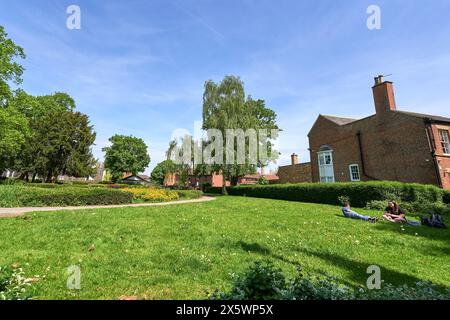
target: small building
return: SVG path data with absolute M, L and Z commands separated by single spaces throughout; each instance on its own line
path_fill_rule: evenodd
M 254 185 L 258 183 L 258 182 L 261 178 L 265 178 L 269 184 L 274 184 L 278 183 L 279 179 L 279 177 L 278 176 L 271 173 L 270 174 L 266 174 L 256 173 L 257 174 L 247 175 L 238 178 L 238 185 Z
M 291 165 L 283 166 L 278 167 L 278 175 L 279 179 L 278 183 L 282 184 L 291 183 L 311 183 L 312 181 L 311 166 L 311 162 L 303 163 L 299 163 L 298 155 L 294 153 L 291 156 Z
M 150 184 L 151 182 L 150 177 L 149 177 L 145 175 L 129 175 L 121 180 L 121 182 L 125 184 L 136 185 L 141 185 Z
M 319 115 L 308 135 L 310 147 L 312 182 L 339 182 L 379 180 L 387 180 L 411 183 L 433 184 L 446 189 L 450 189 L 450 118 L 398 110 L 395 101 L 393 83 L 385 80 L 383 76 L 378 76 L 372 89 L 376 113 L 363 119 L 356 119 L 323 115 Z

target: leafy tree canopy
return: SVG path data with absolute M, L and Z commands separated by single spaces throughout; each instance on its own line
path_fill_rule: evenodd
M 109 139 L 111 146 L 103 148 L 105 155 L 105 166 L 111 173 L 113 182 L 116 182 L 122 178 L 124 173 L 129 172 L 135 175 L 141 172 L 143 172 L 150 162 L 150 157 L 147 152 L 147 147 L 145 143 L 142 139 L 131 136 L 115 135 Z
M 2 26 L 0 24 L 0 106 L 4 106 L 9 98 L 11 97 L 11 91 L 8 82 L 11 81 L 16 84 L 20 84 L 22 80 L 21 77 L 23 73 L 24 69 L 15 59 L 20 58 L 24 59 L 25 55 L 24 51 L 21 47 L 17 45 L 10 39 Z
M 177 165 L 171 160 L 166 160 L 157 164 L 157 165 L 153 170 L 151 174 L 152 181 L 160 185 L 164 183 L 165 176 L 170 173 L 175 173 L 177 169 Z

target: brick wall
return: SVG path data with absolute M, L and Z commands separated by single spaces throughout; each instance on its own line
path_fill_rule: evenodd
M 333 150 L 333 159 L 335 180 L 339 182 L 350 181 L 349 164 L 359 164 L 361 180 L 365 181 L 374 179 L 381 180 L 391 180 L 405 182 L 413 182 L 429 184 L 437 184 L 437 179 L 426 133 L 426 127 L 423 119 L 397 112 L 387 111 L 380 114 L 356 121 L 346 125 L 340 126 L 321 116 L 317 120 L 309 134 L 312 178 L 313 182 L 319 182 L 319 169 L 317 152 L 322 145 L 329 145 Z M 359 148 L 357 133 L 361 131 L 361 138 L 366 175 L 364 175 Z
M 311 163 L 303 163 L 299 164 L 278 167 L 278 174 L 277 174 L 279 178 L 278 183 L 299 183 L 312 182 L 311 167 Z
M 444 188 L 446 189 L 450 189 L 450 155 L 444 153 L 443 147 L 440 142 L 439 130 L 446 130 L 450 133 L 450 125 L 432 124 L 432 130 L 434 138 L 434 144 L 436 152 L 436 158 L 440 171 L 441 180 Z

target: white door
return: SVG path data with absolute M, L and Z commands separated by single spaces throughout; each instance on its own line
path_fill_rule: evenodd
M 330 183 L 335 182 L 334 171 L 333 162 L 332 151 L 324 151 L 318 153 L 319 167 L 320 182 Z

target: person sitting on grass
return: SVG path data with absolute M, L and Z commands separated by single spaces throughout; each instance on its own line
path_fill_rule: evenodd
M 388 204 L 383 215 L 383 218 L 391 222 L 405 223 L 407 222 L 405 213 L 403 209 L 394 201 L 390 201 Z
M 349 201 L 346 201 L 342 204 L 344 205 L 342 209 L 342 211 L 345 217 L 353 219 L 359 219 L 373 223 L 377 221 L 377 218 L 368 216 L 362 215 L 356 212 L 351 210 Z

